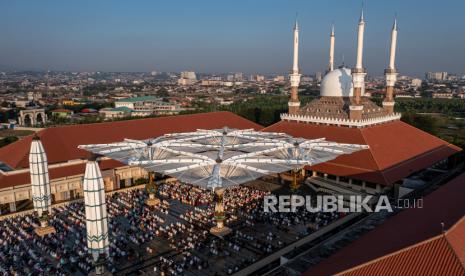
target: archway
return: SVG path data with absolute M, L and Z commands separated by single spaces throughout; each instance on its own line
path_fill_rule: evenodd
M 38 113 L 36 117 L 36 124 L 39 125 L 43 125 L 44 123 L 43 115 L 42 113 Z
M 24 125 L 28 127 L 32 126 L 32 122 L 30 114 L 26 114 L 24 117 Z

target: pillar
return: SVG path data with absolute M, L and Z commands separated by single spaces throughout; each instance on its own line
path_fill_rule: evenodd
M 146 201 L 146 204 L 149 206 L 155 206 L 160 204 L 160 200 L 161 199 L 157 198 L 158 188 L 158 186 L 156 182 L 154 180 L 154 174 L 153 172 L 149 172 L 148 174 L 149 176 L 149 180 L 146 186 L 146 190 L 148 193 L 149 197 Z
M 40 222 L 40 226 L 35 229 L 35 232 L 40 236 L 49 235 L 47 234 L 55 233 L 55 229 L 51 226 L 48 225 L 49 216 L 48 216 L 51 210 L 51 189 L 48 168 L 47 157 L 39 137 L 36 134 L 32 139 L 29 156 L 29 166 L 31 182 L 32 198 L 35 212 L 39 218 Z
M 216 236 L 221 237 L 228 235 L 232 230 L 224 225 L 225 217 L 223 198 L 224 192 L 224 188 L 215 188 L 214 191 L 215 206 L 214 217 L 216 225 L 210 229 L 210 233 Z
M 94 263 L 95 271 L 90 274 L 103 275 L 108 274 L 105 270 L 106 259 L 109 253 L 108 222 L 107 212 L 105 198 L 104 182 L 95 155 L 87 162 L 83 183 L 84 191 L 85 214 L 86 222 L 87 247 L 92 256 Z

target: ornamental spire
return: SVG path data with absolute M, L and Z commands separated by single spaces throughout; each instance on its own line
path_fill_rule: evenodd
M 87 240 L 87 246 L 93 258 L 97 276 L 104 273 L 105 267 L 105 260 L 109 253 L 108 226 L 107 207 L 106 209 L 104 182 L 95 156 L 87 161 L 83 184 L 85 209 Z
M 332 24 L 331 29 L 330 39 L 330 43 L 329 60 L 328 71 L 333 71 L 334 69 L 334 55 L 335 37 L 334 28 L 334 24 Z
M 395 17 L 391 33 L 391 37 L 390 54 L 389 65 L 388 69 L 395 69 L 395 57 L 396 53 L 397 37 L 397 21 Z
M 32 140 L 29 155 L 29 167 L 31 180 L 32 198 L 35 212 L 37 212 L 41 225 L 35 231 L 40 236 L 41 236 L 56 232 L 53 227 L 48 225 L 48 215 L 51 210 L 51 191 L 47 159 L 46 153 L 39 137 L 35 134 Z
M 296 20 L 293 31 L 294 35 L 293 46 L 293 66 L 290 75 L 290 87 L 291 85 L 290 98 L 288 104 L 288 112 L 291 114 L 296 114 L 300 107 L 300 102 L 298 98 L 298 88 L 300 83 L 299 64 L 298 66 L 299 54 L 299 32 L 297 20 Z
M 355 69 L 362 69 L 363 67 L 363 56 L 364 32 L 365 24 L 363 12 L 363 5 L 360 18 L 358 26 L 358 30 L 357 47 L 357 56 Z
M 40 216 L 42 216 L 43 212 L 49 212 L 51 204 L 51 195 L 50 182 L 48 168 L 47 157 L 42 144 L 39 137 L 35 135 L 32 140 L 30 149 L 29 160 L 29 164 L 31 180 L 32 190 L 32 197 L 33 201 L 34 209 L 38 214 Z
M 296 19 L 293 31 L 294 31 L 293 53 L 293 64 L 292 73 L 297 74 L 299 73 L 299 67 L 298 63 L 299 59 L 299 31 L 297 19 Z
M 391 41 L 389 59 L 389 63 L 387 69 L 385 70 L 386 86 L 386 95 L 383 104 L 384 109 L 390 114 L 394 114 L 394 107 L 395 103 L 394 98 L 394 89 L 397 78 L 397 72 L 395 66 L 395 61 L 397 41 L 397 21 L 395 17 L 391 32 Z

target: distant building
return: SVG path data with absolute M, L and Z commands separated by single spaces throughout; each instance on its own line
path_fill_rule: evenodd
M 120 106 L 122 107 L 110 108 L 103 108 L 99 110 L 99 114 L 103 115 L 105 119 L 122 118 L 131 116 L 132 109 L 129 108 L 124 106 Z
M 421 79 L 415 78 L 411 80 L 411 86 L 416 87 L 416 88 L 421 87 L 422 81 Z
M 322 73 L 320 72 L 316 72 L 315 74 L 315 78 L 316 82 L 319 82 L 317 83 L 321 82 L 322 78 Z
M 276 82 L 283 82 L 285 81 L 285 77 L 283 75 L 279 75 L 275 77 L 274 77 L 273 81 Z
M 181 73 L 181 78 L 196 81 L 197 79 L 195 72 L 191 71 L 184 71 L 182 72 Z
M 158 98 L 154 96 L 143 96 L 141 97 L 135 97 L 131 98 L 121 99 L 115 102 L 115 108 L 122 107 L 126 107 L 130 109 L 134 109 L 135 104 L 142 103 L 147 101 L 151 101 L 159 99 Z
M 211 80 L 202 80 L 201 85 L 204 86 L 218 86 L 222 84 L 222 81 L 220 80 L 213 80 L 209 79 Z
M 249 80 L 252 81 L 261 82 L 265 80 L 265 77 L 262 75 L 250 75 L 250 76 Z
M 243 74 L 242 72 L 238 72 L 234 74 L 234 81 L 242 81 L 243 79 Z
M 65 99 L 61 101 L 62 103 L 62 105 L 69 106 L 79 105 L 80 103 L 77 102 L 71 99 L 72 100 L 66 99 Z
M 184 78 L 180 78 L 179 80 L 178 78 L 178 85 L 186 86 L 187 85 L 191 85 L 195 83 L 195 80 L 191 79 Z
M 448 73 L 446 72 L 427 72 L 426 75 L 426 79 L 429 81 L 443 81 L 447 79 Z
M 31 92 L 27 92 L 27 97 L 28 101 L 34 101 L 36 102 L 40 100 L 41 98 L 42 100 L 42 94 L 43 93 L 39 92 L 29 91 Z
M 197 80 L 197 78 L 195 72 L 191 71 L 184 71 L 180 73 L 182 74 L 178 80 L 178 85 L 183 85 L 183 86 L 187 85 L 191 85 L 195 83 Z
M 168 102 L 164 102 L 162 98 L 158 98 L 154 96 L 141 96 L 143 97 L 138 97 L 123 99 L 121 99 L 115 102 L 115 108 L 123 107 L 128 108 L 131 112 L 131 114 L 125 114 L 125 116 L 131 115 L 132 116 L 146 116 L 154 114 L 178 114 L 181 110 L 179 106 Z M 120 109 L 115 111 L 121 111 Z M 110 113 L 109 116 L 113 116 Z
M 156 114 L 171 115 L 178 114 L 181 110 L 180 106 L 169 102 L 165 102 L 158 98 L 153 100 L 149 100 L 142 102 L 138 102 L 134 105 L 133 112 L 132 116 L 147 116 L 152 114 Z M 133 113 L 137 111 L 139 113 Z
M 448 99 L 452 99 L 453 98 L 453 94 L 452 93 L 442 92 L 444 93 L 438 92 L 440 93 L 433 93 L 432 96 L 434 98 Z
M 47 121 L 47 117 L 43 108 L 32 108 L 34 109 L 29 109 L 21 110 L 18 119 L 19 125 L 28 127 L 40 125 L 45 124 Z
M 51 113 L 53 117 L 65 118 L 69 118 L 73 113 L 73 111 L 72 110 L 64 109 L 54 109 L 56 110 L 52 110 Z

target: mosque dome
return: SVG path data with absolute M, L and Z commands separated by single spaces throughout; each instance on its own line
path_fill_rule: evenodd
M 334 70 L 326 74 L 321 83 L 320 95 L 324 97 L 353 97 L 353 87 L 351 74 L 351 70 L 347 68 L 343 67 Z

